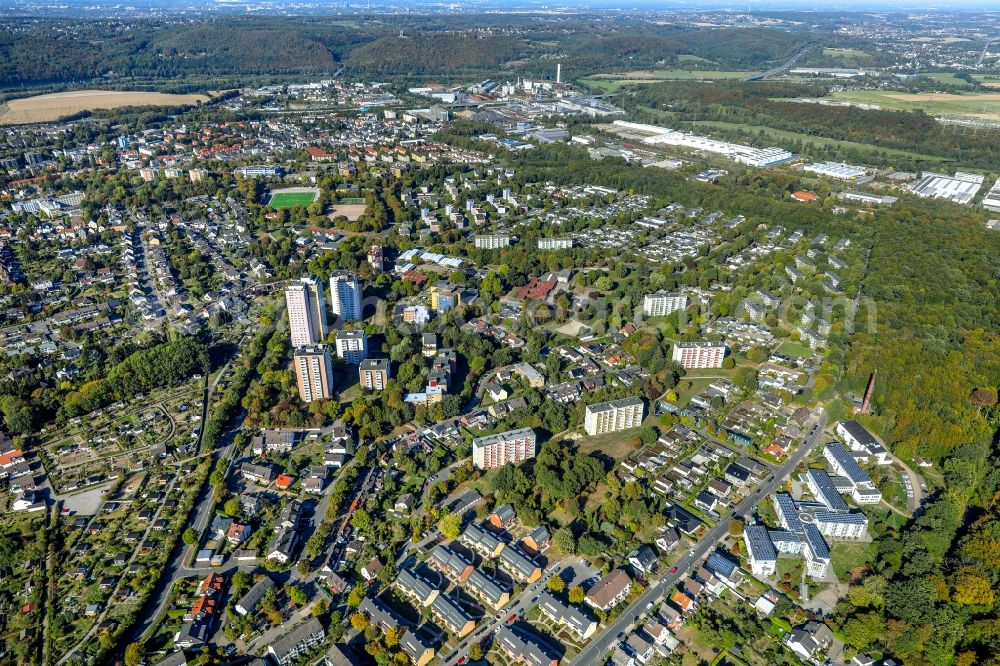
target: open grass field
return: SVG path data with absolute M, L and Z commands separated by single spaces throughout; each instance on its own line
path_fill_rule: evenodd
M 196 94 L 172 94 L 153 92 L 82 90 L 42 95 L 8 101 L 5 106 L 0 106 L 0 125 L 12 125 L 49 122 L 84 111 L 143 106 L 178 106 L 191 105 L 209 100 L 209 96 Z
M 298 206 L 307 207 L 315 200 L 317 193 L 314 189 L 308 188 L 289 188 L 271 192 L 267 201 L 267 205 L 275 209 L 291 208 Z
M 672 80 L 709 80 L 738 79 L 746 76 L 747 72 L 740 71 L 712 70 L 661 69 L 663 70 L 637 70 L 625 72 L 598 74 L 582 79 L 584 83 L 611 91 L 616 90 L 623 86 Z
M 793 357 L 809 358 L 814 352 L 809 347 L 793 342 L 784 342 L 777 348 L 777 353 Z
M 910 111 L 920 109 L 929 114 L 936 115 L 951 113 L 974 115 L 986 118 L 1000 119 L 1000 93 L 919 93 L 915 94 L 889 91 L 858 90 L 836 92 L 831 95 L 831 99 L 867 104 L 874 104 L 884 109 Z
M 617 460 L 621 460 L 640 448 L 641 443 L 634 431 L 623 431 L 625 432 L 609 433 L 592 437 L 584 437 L 578 440 L 578 455 L 585 455 L 595 451 L 599 451 Z
M 838 48 L 823 48 L 823 56 L 835 59 L 842 65 L 847 66 L 861 65 L 870 63 L 875 58 L 870 54 L 856 49 Z
M 842 541 L 832 543 L 830 548 L 832 564 L 836 575 L 839 581 L 845 583 L 851 580 L 853 570 L 864 566 L 873 560 L 874 546 L 870 543 L 855 543 Z

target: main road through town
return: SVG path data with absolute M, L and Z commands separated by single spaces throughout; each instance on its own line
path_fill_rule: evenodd
M 691 551 L 675 564 L 676 570 L 655 583 L 632 604 L 612 623 L 604 627 L 582 651 L 570 662 L 570 666 L 587 666 L 598 663 L 611 649 L 621 634 L 631 629 L 650 608 L 661 603 L 669 592 L 687 573 L 693 566 L 704 558 L 728 532 L 729 525 L 733 517 L 744 517 L 751 513 L 761 499 L 768 496 L 780 487 L 803 460 L 809 455 L 821 438 L 827 421 L 827 415 L 821 410 L 809 433 L 803 442 L 774 473 L 751 494 L 736 506 L 733 511 L 711 528 Z

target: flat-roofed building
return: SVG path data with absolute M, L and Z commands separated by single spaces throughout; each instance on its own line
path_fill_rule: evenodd
M 727 349 L 726 344 L 711 342 L 679 342 L 674 344 L 672 351 L 672 360 L 685 369 L 721 368 Z
M 390 364 L 389 359 L 363 359 L 359 365 L 359 382 L 363 389 L 375 391 L 380 391 L 385 388 L 390 377 Z
M 537 439 L 533 430 L 529 428 L 522 428 L 473 439 L 472 452 L 473 464 L 480 469 L 490 469 L 503 466 L 509 463 L 519 463 L 534 457 L 536 453 Z
M 286 304 L 290 325 L 291 343 L 293 347 L 318 345 L 324 341 L 328 333 L 326 311 L 325 290 L 321 281 L 311 276 L 305 276 L 299 280 L 291 282 L 285 290 Z
M 867 174 L 867 170 L 863 167 L 828 161 L 809 164 L 802 167 L 804 171 L 808 171 L 819 175 L 842 180 L 855 180 L 864 176 Z
M 477 235 L 474 240 L 474 244 L 477 249 L 502 249 L 510 246 L 512 237 L 508 234 L 485 234 L 483 235 Z
M 355 365 L 359 365 L 368 355 L 367 337 L 363 330 L 356 330 L 346 331 L 342 330 L 337 333 L 336 344 L 337 356 L 342 359 L 347 363 Z
M 573 238 L 538 238 L 538 250 L 556 250 L 571 249 L 573 246 Z
M 631 397 L 607 402 L 588 405 L 585 410 L 584 428 L 587 434 L 591 436 L 620 431 L 640 426 L 644 416 L 644 400 L 639 397 Z
M 342 321 L 359 321 L 362 317 L 361 307 L 362 293 L 362 285 L 358 276 L 346 271 L 335 271 L 329 279 L 331 294 L 331 306 L 333 313 Z
M 643 301 L 643 311 L 646 317 L 660 317 L 669 315 L 676 311 L 686 308 L 689 302 L 689 298 L 686 294 L 679 292 L 665 292 L 661 291 L 645 295 Z
M 304 347 L 296 349 L 293 360 L 300 399 L 304 402 L 309 402 L 331 398 L 333 394 L 333 384 L 332 363 L 328 348 L 324 346 Z

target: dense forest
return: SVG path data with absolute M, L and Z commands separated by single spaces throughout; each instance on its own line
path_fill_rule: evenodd
M 820 99 L 827 91 L 823 86 L 781 82 L 767 82 L 750 85 L 732 82 L 717 82 L 711 85 L 689 82 L 671 82 L 633 87 L 625 101 L 638 117 L 654 122 L 662 121 L 662 116 L 644 109 L 668 110 L 676 121 L 717 121 L 732 124 L 734 133 L 739 126 L 760 126 L 826 138 L 874 145 L 871 152 L 876 153 L 881 148 L 892 148 L 945 158 L 965 167 L 994 168 L 1000 157 L 1000 132 L 986 132 L 967 135 L 939 122 L 933 117 L 918 110 L 911 112 L 824 105 L 789 101 L 790 97 Z M 753 136 L 753 131 L 742 131 L 743 136 Z
M 553 77 L 555 60 L 562 61 L 565 75 L 575 77 L 603 71 L 675 65 L 683 55 L 706 59 L 718 67 L 755 69 L 779 62 L 803 45 L 824 38 L 765 28 L 708 30 L 670 25 L 650 25 L 624 18 L 540 20 L 536 17 L 456 17 L 424 16 L 400 20 L 384 17 L 358 17 L 348 22 L 334 18 L 216 18 L 201 20 L 119 21 L 7 20 L 0 23 L 0 86 L 10 88 L 101 81 L 102 85 L 166 84 L 177 90 L 205 88 L 214 82 L 219 87 L 333 74 L 342 64 L 357 76 L 398 77 L 431 76 L 449 80 L 497 76 L 503 70 L 512 76 Z

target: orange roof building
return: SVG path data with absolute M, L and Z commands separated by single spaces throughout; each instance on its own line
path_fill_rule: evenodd
M 794 200 L 807 203 L 815 201 L 817 197 L 814 193 L 806 191 L 797 191 L 791 195 Z
M 693 602 L 691 598 L 679 590 L 675 590 L 671 598 L 671 602 L 684 612 L 686 612 L 693 607 Z
M 280 489 L 287 489 L 293 484 L 294 480 L 292 476 L 285 474 L 280 474 L 277 478 L 275 482 L 276 486 Z
M 198 593 L 199 596 L 212 596 L 221 593 L 223 587 L 224 579 L 222 575 L 212 572 L 204 579 L 199 586 Z
M 193 605 L 190 612 L 191 617 L 194 618 L 204 617 L 213 615 L 216 607 L 216 602 L 214 598 L 209 596 L 202 596 L 197 599 Z

